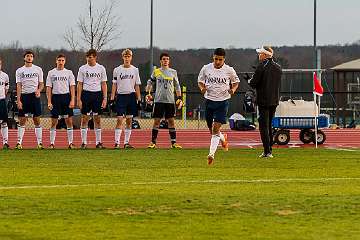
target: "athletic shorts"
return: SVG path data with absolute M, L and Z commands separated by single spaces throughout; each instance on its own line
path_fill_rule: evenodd
M 228 110 L 229 102 L 228 100 L 220 101 L 214 101 L 206 99 L 205 104 L 205 114 L 208 127 L 211 128 L 213 122 L 217 122 L 222 124 L 226 124 L 227 114 Z
M 117 116 L 122 116 L 131 115 L 134 117 L 138 115 L 138 112 L 136 98 L 135 93 L 132 93 L 128 94 L 117 94 L 116 103 L 116 108 Z
M 60 115 L 60 117 L 64 117 L 64 118 L 73 116 L 73 109 L 69 108 L 69 103 L 70 105 L 71 98 L 70 94 L 53 94 L 52 97 L 52 102 L 53 108 L 51 111 L 51 118 L 54 118 L 58 119 Z
M 103 110 L 101 107 L 103 99 L 103 95 L 101 91 L 98 92 L 82 91 L 81 99 L 82 103 L 82 107 L 81 112 L 83 115 L 90 115 L 91 113 L 95 115 L 99 115 L 102 114 L 102 110 Z
M 35 93 L 31 93 L 27 94 L 21 94 L 20 99 L 22 103 L 23 108 L 21 109 L 19 109 L 18 115 L 19 117 L 23 117 L 27 116 L 32 115 L 32 117 L 37 117 L 41 116 L 41 107 L 40 96 L 39 98 L 35 96 Z
M 154 105 L 153 114 L 153 118 L 161 118 L 165 117 L 165 119 L 173 118 L 175 115 L 175 104 L 171 103 L 166 103 L 156 102 Z
M 8 120 L 8 111 L 6 101 L 5 99 L 1 99 L 0 102 L 0 122 L 7 122 Z

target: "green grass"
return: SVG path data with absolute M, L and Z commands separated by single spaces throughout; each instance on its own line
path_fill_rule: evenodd
M 210 167 L 206 165 L 207 150 L 144 150 L 127 151 L 103 150 L 69 151 L 65 150 L 45 151 L 26 150 L 22 151 L 0 151 L 0 240 L 17 239 L 21 240 L 36 239 L 173 239 L 277 239 L 360 239 L 360 151 L 340 151 L 325 149 L 276 149 L 274 159 L 258 159 L 259 150 L 233 149 L 228 152 L 218 151 L 214 166 Z M 265 181 L 277 179 L 281 181 Z

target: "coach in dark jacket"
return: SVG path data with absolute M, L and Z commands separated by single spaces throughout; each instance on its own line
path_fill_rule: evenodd
M 281 83 L 281 77 L 282 73 L 281 66 L 274 61 L 273 56 L 273 48 L 265 46 L 259 49 L 256 49 L 259 59 L 259 63 L 252 78 L 250 79 L 249 83 L 252 88 L 256 89 L 256 101 L 258 106 L 259 114 L 259 127 L 262 141 L 264 149 L 264 152 L 258 157 L 273 157 L 272 152 L 272 144 L 273 140 L 272 135 L 272 120 L 274 116 L 276 108 L 279 103 L 279 99 Z

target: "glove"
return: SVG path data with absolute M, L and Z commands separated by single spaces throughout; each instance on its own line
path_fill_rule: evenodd
M 178 98 L 177 96 L 177 99 L 175 103 L 177 108 L 177 109 L 181 109 L 183 105 L 183 102 L 180 95 Z

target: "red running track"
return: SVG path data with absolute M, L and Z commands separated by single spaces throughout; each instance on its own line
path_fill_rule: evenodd
M 324 131 L 326 135 L 326 142 L 320 147 L 339 148 L 360 148 L 360 129 L 340 129 L 336 130 L 326 129 Z M 177 142 L 185 148 L 205 148 L 209 147 L 210 139 L 210 133 L 206 130 L 177 130 Z M 236 131 L 226 130 L 231 148 L 245 148 L 262 147 L 259 131 Z M 149 143 L 151 139 L 151 130 L 133 130 L 130 143 L 137 148 L 145 148 Z M 23 144 L 23 148 L 36 148 L 36 139 L 34 129 L 26 129 Z M 299 130 L 292 130 L 290 143 L 286 146 L 281 147 L 314 147 L 314 144 L 303 144 L 299 139 Z M 159 130 L 158 143 L 158 147 L 163 148 L 169 148 L 170 144 L 168 131 L 164 129 Z M 56 143 L 55 142 L 56 148 L 67 148 L 67 135 L 66 130 L 57 130 Z M 105 147 L 112 148 L 114 144 L 114 130 L 103 130 L 102 135 L 102 139 Z M 9 132 L 9 143 L 12 149 L 16 145 L 17 137 L 17 130 L 10 129 Z M 91 148 L 95 147 L 95 134 L 93 130 L 88 130 L 88 147 Z M 79 147 L 81 143 L 80 130 L 74 130 L 74 144 Z M 43 142 L 45 147 L 49 145 L 49 129 L 43 129 Z M 122 133 L 121 140 L 121 144 L 123 144 L 124 133 Z

